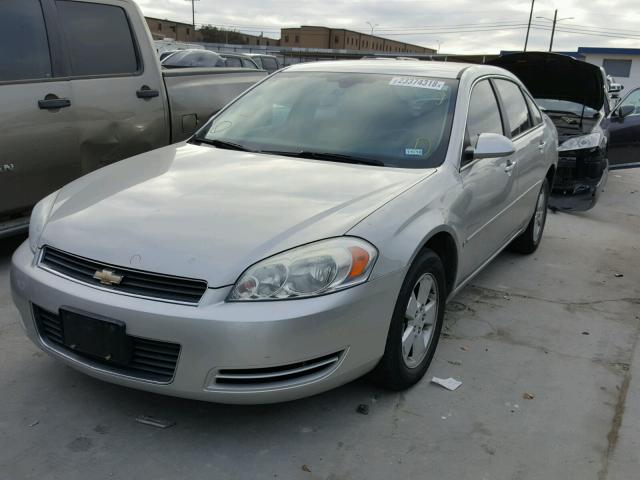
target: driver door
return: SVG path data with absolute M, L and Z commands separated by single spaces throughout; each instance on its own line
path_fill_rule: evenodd
M 510 156 L 498 158 L 474 159 L 462 159 L 460 173 L 464 193 L 453 209 L 463 225 L 463 245 L 461 258 L 462 274 L 464 279 L 471 275 L 506 244 L 517 227 L 518 221 L 511 207 L 517 197 L 516 154 Z M 479 135 L 483 133 L 496 133 L 504 136 L 508 127 L 503 119 L 494 89 L 489 80 L 482 80 L 474 86 L 471 95 L 465 137 L 465 147 L 475 147 Z
M 640 162 L 640 87 L 630 92 L 620 103 L 616 108 L 614 112 L 621 106 L 630 105 L 636 109 L 628 116 L 622 118 L 611 115 L 609 127 L 610 136 L 608 152 L 609 162 L 611 166 L 616 166 Z

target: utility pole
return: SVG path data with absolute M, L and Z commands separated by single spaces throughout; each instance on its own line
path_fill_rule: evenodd
M 195 20 L 195 2 L 200 0 L 185 0 L 190 2 L 192 7 L 192 24 L 195 32 L 196 25 Z
M 375 26 L 376 27 L 380 25 L 376 24 L 372 24 L 372 23 L 367 21 L 366 23 L 370 26 L 371 30 L 371 36 L 373 36 Z
M 557 18 L 558 10 L 556 9 L 554 13 L 554 17 L 553 20 L 550 19 L 545 17 L 539 16 L 535 18 L 538 18 L 543 19 L 548 21 L 552 21 L 551 40 L 550 41 L 549 52 L 552 52 L 554 38 L 556 26 L 557 22 L 561 22 L 560 21 L 573 19 L 575 17 L 567 17 L 559 19 Z
M 532 0 L 530 13 L 527 30 L 524 48 L 524 50 L 522 51 L 526 52 L 528 43 L 531 25 L 532 21 L 532 17 L 534 9 L 535 0 Z
M 549 52 L 552 52 L 555 30 L 557 22 L 557 16 L 558 10 L 556 9 L 554 13 L 554 17 L 553 21 L 551 37 L 549 49 Z

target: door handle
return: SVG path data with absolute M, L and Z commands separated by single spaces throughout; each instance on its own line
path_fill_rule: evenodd
M 160 94 L 158 90 L 154 90 L 149 87 L 145 85 L 144 84 L 136 93 L 137 97 L 142 99 L 146 99 L 158 97 Z
M 42 100 L 38 100 L 38 105 L 40 109 L 57 109 L 69 107 L 71 106 L 71 101 L 66 98 L 59 98 L 52 95 L 48 95 Z
M 537 148 L 542 152 L 546 144 L 546 141 L 541 141 L 543 142 L 540 142 Z
M 504 171 L 510 174 L 516 166 L 516 164 L 517 162 L 510 159 L 507 159 L 506 164 L 504 168 Z

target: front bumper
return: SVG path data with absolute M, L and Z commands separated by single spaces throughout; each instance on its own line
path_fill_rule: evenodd
M 35 265 L 34 257 L 26 241 L 15 253 L 12 260 L 11 283 L 13 298 L 20 313 L 26 333 L 37 346 L 69 365 L 94 377 L 114 383 L 157 393 L 223 403 L 268 403 L 285 401 L 320 393 L 359 377 L 374 367 L 383 354 L 391 316 L 404 275 L 401 271 L 347 290 L 316 298 L 295 300 L 248 303 L 228 303 L 224 301 L 230 288 L 209 289 L 197 307 L 172 304 L 121 295 L 98 289 L 58 276 Z M 180 352 L 173 378 L 167 383 L 137 378 L 109 366 L 97 363 L 49 340 L 37 327 L 34 317 L 34 307 L 57 314 L 61 307 L 124 322 L 127 334 L 136 337 L 180 344 Z M 269 366 L 275 371 L 290 365 L 296 369 L 310 361 L 326 358 L 337 353 L 340 358 L 325 369 L 316 370 L 310 375 L 285 376 L 277 381 L 221 383 L 220 373 L 252 369 L 261 372 Z
M 563 210 L 583 211 L 588 210 L 595 205 L 606 184 L 609 167 L 605 153 L 600 147 L 589 150 L 568 152 L 561 152 L 549 203 L 552 209 Z

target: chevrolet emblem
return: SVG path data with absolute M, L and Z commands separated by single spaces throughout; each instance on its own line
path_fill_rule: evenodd
M 93 277 L 94 279 L 99 280 L 101 284 L 106 285 L 116 285 L 120 284 L 124 277 L 115 273 L 114 271 L 106 269 L 96 271 Z

